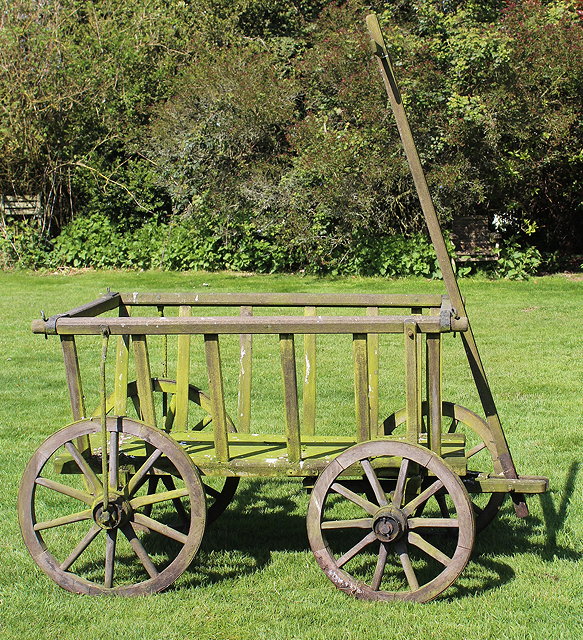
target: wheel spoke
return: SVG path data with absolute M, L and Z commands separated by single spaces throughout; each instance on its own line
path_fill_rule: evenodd
M 83 502 L 89 505 L 93 505 L 94 497 L 87 493 L 68 486 L 47 478 L 42 477 L 38 477 L 35 481 L 36 484 L 40 485 Z
M 381 542 L 379 552 L 377 563 L 371 584 L 371 588 L 376 591 L 378 591 L 380 587 L 386 564 L 387 558 L 387 547 L 385 543 Z
M 361 507 L 368 513 L 372 515 L 378 510 L 378 507 L 369 501 L 363 498 L 354 492 L 342 485 L 336 482 L 331 485 L 331 489 L 349 500 L 355 504 Z
M 405 516 L 409 516 L 416 508 L 426 501 L 444 486 L 443 482 L 440 480 L 436 480 L 433 484 L 423 491 L 411 501 L 404 506 L 402 510 Z
M 105 567 L 105 573 L 104 586 L 110 589 L 113 585 L 115 558 L 116 543 L 117 537 L 117 529 L 106 530 L 106 544 Z
M 392 500 L 392 503 L 394 507 L 400 508 L 403 500 L 404 492 L 407 476 L 409 464 L 409 460 L 407 458 L 403 458 L 400 467 L 395 489 Z
M 51 520 L 34 524 L 34 530 L 39 531 L 74 523 L 90 519 L 92 516 L 92 509 L 86 510 Z
M 134 518 L 134 522 L 160 534 L 164 536 L 184 544 L 186 543 L 188 536 L 173 528 L 163 524 L 151 518 L 139 513 L 135 513 L 133 517 Z
M 94 494 L 103 492 L 103 487 L 101 482 L 93 470 L 73 442 L 70 441 L 65 443 L 66 450 L 71 454 L 77 465 L 94 489 Z
M 452 421 L 448 429 L 448 433 L 455 433 L 459 422 L 455 417 L 452 417 Z
M 486 448 L 486 444 L 483 442 L 481 442 L 469 450 L 466 455 L 466 458 L 469 458 L 475 455 Z
M 451 562 L 452 559 L 436 547 L 428 542 L 415 532 L 409 532 L 408 537 L 408 542 L 420 549 L 433 558 L 442 564 L 447 567 Z
M 370 544 L 376 540 L 376 534 L 372 531 L 363 538 L 337 560 L 336 563 L 339 568 L 343 566 L 363 549 Z
M 150 577 L 152 578 L 156 577 L 159 573 L 136 534 L 136 532 L 132 526 L 126 524 L 121 529 L 130 544 L 136 555 L 144 567 Z
M 109 466 L 109 486 L 117 491 L 119 484 L 118 485 L 119 477 L 119 434 L 116 430 L 110 433 Z
M 174 500 L 188 495 L 188 488 L 182 488 L 158 493 L 150 494 L 131 499 L 130 502 L 132 509 L 136 510 L 146 505 L 151 505 L 170 500 Z
M 384 506 L 388 505 L 386 497 L 379 480 L 368 458 L 364 458 L 366 459 L 361 460 L 361 464 L 370 483 L 376 498 L 380 506 Z
M 127 487 L 128 496 L 131 497 L 140 487 L 145 477 L 158 459 L 162 455 L 162 451 L 160 449 L 156 449 L 147 459 L 130 480 Z
M 405 543 L 401 540 L 395 544 L 395 548 L 399 556 L 409 586 L 412 592 L 419 589 L 419 584 L 408 553 Z
M 102 530 L 97 524 L 94 524 L 83 538 L 73 550 L 69 556 L 60 564 L 60 570 L 67 571 L 86 549 Z
M 325 530 L 335 529 L 356 528 L 372 529 L 372 518 L 361 518 L 359 519 L 342 520 L 330 521 L 325 521 L 321 523 L 321 528 Z
M 458 520 L 453 518 L 413 518 L 415 517 L 407 519 L 408 529 L 425 528 L 429 527 L 432 528 L 458 528 L 459 524 Z

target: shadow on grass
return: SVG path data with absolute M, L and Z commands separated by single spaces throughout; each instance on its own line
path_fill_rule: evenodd
M 269 565 L 272 553 L 277 551 L 302 552 L 309 550 L 305 519 L 308 501 L 299 483 L 283 485 L 284 490 L 289 488 L 289 495 L 273 495 L 270 480 L 243 483 L 232 504 L 222 517 L 207 529 L 200 551 L 185 576 L 187 586 L 211 584 L 236 578 L 259 571 Z M 446 599 L 454 600 L 464 596 L 481 594 L 511 581 L 516 573 L 505 558 L 515 554 L 534 553 L 547 562 L 557 558 L 573 561 L 580 561 L 583 554 L 557 544 L 557 534 L 565 525 L 580 466 L 575 460 L 568 469 L 558 505 L 554 503 L 551 494 L 540 495 L 543 519 L 533 515 L 525 521 L 516 520 L 509 499 L 499 518 L 477 537 L 473 557 L 461 576 L 447 592 Z M 539 541 L 541 526 L 546 526 L 546 535 L 543 542 Z

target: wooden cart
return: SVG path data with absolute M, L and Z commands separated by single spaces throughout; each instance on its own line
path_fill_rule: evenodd
M 25 471 L 19 494 L 19 519 L 25 543 L 39 567 L 65 589 L 78 593 L 132 595 L 156 592 L 170 585 L 190 565 L 200 546 L 206 526 L 228 507 L 241 477 L 300 478 L 311 494 L 307 518 L 308 538 L 317 562 L 337 588 L 362 599 L 428 601 L 453 584 L 471 556 L 475 534 L 494 518 L 507 492 L 511 494 L 518 516 L 527 516 L 524 494 L 546 491 L 546 478 L 518 476 L 501 425 L 408 126 L 376 17 L 369 16 L 368 25 L 446 285 L 447 295 L 306 294 L 112 293 L 65 313 L 33 322 L 33 332 L 60 337 L 74 422 L 49 437 L 34 454 Z M 352 336 L 355 424 L 351 434 L 323 435 L 316 429 L 316 336 L 327 334 Z M 284 387 L 283 428 L 251 426 L 251 398 L 261 394 L 261 380 L 252 383 L 253 342 L 262 334 L 279 343 L 278 363 Z M 442 398 L 442 336 L 459 331 L 486 417 Z M 379 367 L 379 341 L 397 333 L 404 346 L 404 406 L 387 416 L 379 416 L 379 394 L 391 369 Z M 100 406 L 86 408 L 77 347 L 83 336 L 100 336 Z M 230 333 L 239 336 L 240 366 L 236 419 L 225 410 L 224 367 L 219 346 Z M 193 336 L 203 343 L 208 380 L 191 380 Z M 152 345 L 164 354 L 161 376 L 153 376 Z M 298 386 L 296 348 L 300 336 L 303 342 L 303 378 Z

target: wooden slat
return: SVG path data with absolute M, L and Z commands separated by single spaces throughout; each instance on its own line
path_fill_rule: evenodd
M 134 353 L 138 394 L 141 412 L 141 419 L 148 424 L 155 427 L 156 425 L 156 419 L 153 392 L 151 377 L 151 371 L 146 335 L 134 335 L 132 338 Z
M 180 334 L 178 338 L 177 370 L 176 381 L 176 401 L 174 421 L 173 427 L 179 431 L 186 431 L 188 423 L 189 395 L 190 346 L 191 339 L 189 334 Z M 179 317 L 184 318 L 191 316 L 191 306 L 184 305 L 179 307 Z
M 296 364 L 295 357 L 294 336 L 290 334 L 282 334 L 279 338 L 284 390 L 284 398 L 286 425 L 288 458 L 291 463 L 300 461 L 301 449 L 299 413 L 297 386 Z
M 303 410 L 302 433 L 309 435 L 314 435 L 315 431 L 316 411 L 316 334 L 304 334 L 304 367 L 303 390 L 302 400 L 303 402 Z M 307 306 L 304 310 L 304 315 L 312 317 L 316 315 L 316 306 Z
M 370 418 L 368 392 L 367 334 L 353 334 L 353 341 L 354 381 L 356 422 L 357 426 L 357 440 L 360 442 L 365 441 L 370 439 Z
M 250 432 L 251 403 L 252 373 L 252 349 L 253 339 L 251 334 L 240 334 L 240 365 L 238 395 L 238 418 L 237 427 L 240 432 L 246 433 Z M 242 306 L 240 310 L 241 316 L 249 317 L 253 315 L 253 307 L 249 306 Z
M 417 374 L 418 404 L 419 402 L 418 412 L 420 423 L 420 430 L 424 432 L 426 425 L 422 418 L 422 400 L 423 378 L 423 345 L 421 337 L 418 331 L 415 339 L 417 347 Z M 418 307 L 413 307 L 410 312 L 415 316 L 422 316 L 422 308 Z M 429 309 L 429 315 L 436 315 L 436 309 Z
M 406 387 L 407 432 L 408 438 L 413 442 L 417 442 L 418 435 L 421 430 L 421 398 L 419 382 L 419 373 L 418 344 L 419 336 L 416 323 L 412 321 L 405 324 L 404 334 L 405 346 L 405 365 Z
M 114 406 L 114 413 L 119 416 L 125 416 L 127 412 L 127 393 L 128 377 L 129 355 L 129 336 L 120 335 L 117 340 L 116 351 L 115 369 L 114 392 L 115 403 Z M 129 317 L 129 310 L 125 305 L 121 305 L 119 309 L 119 315 L 123 317 Z
M 243 306 L 304 307 L 308 306 L 331 307 L 341 306 L 348 307 L 366 307 L 370 306 L 410 308 L 414 306 L 426 308 L 441 306 L 441 296 L 437 294 L 369 294 L 313 293 L 190 293 L 121 293 L 121 299 L 125 304 L 151 306 L 164 305 L 221 306 L 229 306 L 238 307 Z
M 60 336 L 61 343 L 65 368 L 66 377 L 69 393 L 73 420 L 78 421 L 86 416 L 83 391 L 75 338 L 74 336 Z M 87 436 L 82 436 L 77 439 L 76 443 L 79 450 L 83 452 L 87 451 L 90 446 L 89 440 Z
M 442 402 L 441 379 L 441 338 L 440 334 L 426 334 L 427 368 L 428 428 L 428 434 L 430 449 L 440 456 L 441 456 Z
M 128 334 L 155 335 L 188 333 L 193 334 L 269 334 L 292 333 L 307 334 L 401 333 L 406 322 L 415 321 L 419 332 L 464 331 L 467 326 L 467 318 L 453 319 L 446 324 L 441 324 L 439 316 L 387 316 L 378 317 L 358 316 L 270 316 L 236 317 L 229 316 L 180 318 L 176 317 L 152 318 L 142 317 L 126 318 L 60 318 L 57 322 L 57 333 L 62 334 L 87 334 L 100 335 L 105 325 L 112 335 Z M 43 327 L 38 327 L 33 322 L 33 330 L 38 333 L 45 333 Z
M 204 336 L 205 344 L 205 351 L 209 384 L 209 392 L 211 403 L 211 410 L 215 450 L 215 454 L 219 462 L 226 463 L 229 459 L 229 451 L 225 405 L 219 342 L 219 336 L 215 334 L 209 334 Z
M 379 424 L 379 334 L 368 334 L 368 371 L 369 401 L 370 419 L 371 437 L 383 435 L 382 425 Z M 367 316 L 379 316 L 379 307 L 367 307 Z
M 61 343 L 65 367 L 66 378 L 69 391 L 73 420 L 79 420 L 85 417 L 85 412 L 84 399 L 76 344 L 74 336 L 61 336 Z

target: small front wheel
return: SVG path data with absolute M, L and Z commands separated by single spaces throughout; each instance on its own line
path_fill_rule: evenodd
M 20 525 L 25 544 L 39 567 L 62 587 L 72 592 L 95 595 L 108 594 L 129 596 L 153 593 L 166 588 L 182 574 L 197 553 L 204 532 L 206 515 L 205 493 L 198 471 L 188 456 L 170 437 L 148 425 L 127 419 L 107 418 L 107 452 L 93 446 L 91 455 L 79 446 L 88 437 L 95 442 L 100 439 L 100 420 L 83 420 L 62 429 L 51 436 L 39 447 L 26 468 L 19 491 L 18 504 Z M 145 488 L 152 477 L 170 478 L 173 482 L 158 485 L 154 491 Z M 107 456 L 108 479 L 101 474 L 103 454 Z M 156 505 L 155 516 L 148 515 L 151 505 Z
M 374 600 L 407 600 L 423 602 L 433 599 L 453 583 L 467 564 L 473 547 L 475 532 L 474 514 L 468 494 L 458 476 L 449 469 L 438 456 L 421 446 L 395 441 L 374 441 L 355 445 L 342 453 L 328 465 L 316 482 L 310 500 L 307 523 L 310 545 L 318 563 L 337 588 L 358 598 Z M 439 496 L 439 504 L 448 503 L 448 511 L 419 510 L 434 496 Z

